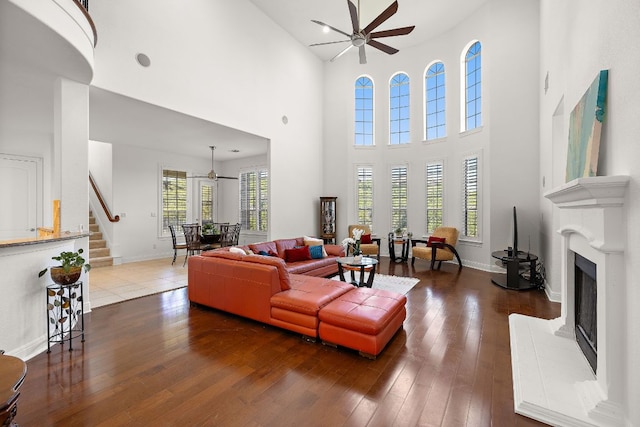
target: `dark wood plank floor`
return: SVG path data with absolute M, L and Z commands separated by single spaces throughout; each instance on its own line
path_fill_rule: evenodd
M 350 350 L 305 342 L 299 335 L 217 311 L 189 305 L 185 288 L 99 308 L 86 316 L 86 342 L 71 353 L 57 345 L 50 354 L 41 354 L 29 361 L 16 421 L 23 426 L 415 426 L 532 426 L 541 424 L 513 413 L 513 404 L 508 315 L 514 312 L 548 318 L 559 316 L 560 305 L 548 302 L 542 291 L 508 291 L 491 284 L 489 274 L 465 267 L 459 275 L 454 265 L 444 265 L 441 272 L 428 271 L 428 262 L 417 260 L 415 269 L 406 264 L 391 264 L 383 257 L 380 273 L 419 277 L 422 281 L 408 293 L 407 316 L 404 326 L 376 360 L 371 361 Z

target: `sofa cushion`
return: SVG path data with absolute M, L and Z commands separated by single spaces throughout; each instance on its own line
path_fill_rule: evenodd
M 293 238 L 291 239 L 280 239 L 273 241 L 276 247 L 276 251 L 279 257 L 286 260 L 285 250 L 289 249 L 293 249 L 304 245 L 304 242 L 302 238 Z
M 215 257 L 228 259 L 241 261 L 246 257 L 246 255 L 238 253 L 231 252 L 226 248 L 216 250 L 210 251 L 205 251 L 201 253 L 201 256 L 206 257 Z
M 248 255 L 250 256 L 244 256 L 243 261 L 251 262 L 275 266 L 278 270 L 280 280 L 281 287 L 282 291 L 290 289 L 290 276 L 283 259 L 276 257 L 271 257 L 255 256 Z
M 344 282 L 321 278 L 302 275 L 292 274 L 290 277 L 291 289 L 276 294 L 271 297 L 271 306 L 286 310 L 314 316 L 318 313 L 319 310 L 330 302 L 349 291 L 355 288 L 351 285 Z
M 246 255 L 246 251 L 239 247 L 229 247 L 229 252 L 236 253 L 244 255 Z
M 309 247 L 305 246 L 298 247 L 289 249 L 285 249 L 285 256 L 284 258 L 287 263 L 301 261 L 308 260 L 312 259 L 310 252 Z
M 322 239 L 310 237 L 308 236 L 303 236 L 304 245 L 312 247 L 314 246 L 318 246 L 322 247 L 322 253 L 324 257 L 328 256 L 328 255 L 324 247 L 324 242 Z
M 371 234 L 363 234 L 361 237 L 361 244 L 370 244 L 372 243 L 372 239 Z
M 276 254 L 277 253 L 277 249 L 275 243 L 276 242 L 270 241 L 268 242 L 264 242 L 249 244 L 249 248 L 253 253 L 258 254 L 262 251 L 266 252 L 267 254 L 272 253 Z
M 345 249 L 343 245 L 325 244 L 324 248 L 328 256 L 340 257 L 344 257 L 345 255 Z
M 321 245 L 317 245 L 319 246 L 308 246 L 310 254 L 312 259 L 318 259 L 322 258 L 326 256 L 324 253 L 323 246 Z
M 308 272 L 330 265 L 335 267 L 337 272 L 337 263 L 334 257 L 329 257 L 327 258 L 313 259 L 302 261 L 286 263 L 286 267 L 290 274 L 305 274 Z

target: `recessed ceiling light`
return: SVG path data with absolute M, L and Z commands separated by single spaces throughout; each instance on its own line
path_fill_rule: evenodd
M 329 26 L 324 25 L 322 31 L 325 33 L 329 33 L 330 31 L 330 30 Z
M 144 67 L 149 67 L 150 65 L 150 59 L 147 55 L 142 53 L 138 53 L 136 56 L 136 60 L 139 64 L 140 65 Z

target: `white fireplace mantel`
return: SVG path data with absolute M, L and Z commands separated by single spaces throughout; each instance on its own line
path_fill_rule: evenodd
M 554 224 L 561 236 L 561 315 L 558 319 L 546 320 L 515 314 L 510 315 L 510 328 L 515 408 L 517 413 L 554 425 L 585 426 L 622 426 L 625 418 L 622 408 L 622 397 L 624 393 L 624 376 L 621 351 L 623 345 L 619 331 L 626 314 L 620 310 L 623 291 L 626 285 L 624 258 L 627 231 L 624 204 L 629 176 L 580 177 L 544 194 L 557 208 Z M 597 370 L 594 374 L 575 340 L 575 294 L 574 261 L 576 252 L 597 264 L 597 317 L 598 349 Z

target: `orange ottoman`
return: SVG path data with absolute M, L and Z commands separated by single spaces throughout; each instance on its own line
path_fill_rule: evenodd
M 318 316 L 320 321 L 318 332 L 323 343 L 331 345 L 339 345 L 359 351 L 360 355 L 374 359 L 382 350 L 400 328 L 406 316 L 406 299 L 405 295 L 379 289 L 365 288 L 355 288 L 329 303 L 320 310 Z

